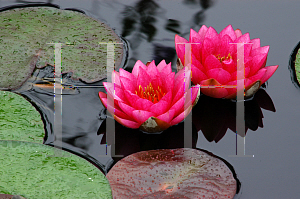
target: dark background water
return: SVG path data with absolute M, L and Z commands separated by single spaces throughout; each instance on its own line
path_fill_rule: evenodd
M 144 0 L 113 0 L 109 1 L 91 0 L 62 0 L 44 1 L 51 2 L 65 8 L 77 8 L 83 10 L 89 15 L 102 20 L 115 29 L 116 33 L 123 36 L 129 43 L 129 56 L 125 67 L 130 71 L 137 59 L 145 63 L 152 60 L 158 62 L 163 58 L 171 62 L 175 70 L 176 55 L 174 48 L 174 37 L 176 33 L 188 39 L 190 28 L 198 31 L 201 25 L 212 26 L 219 32 L 230 23 L 234 29 L 239 28 L 243 33 L 250 32 L 250 38 L 261 38 L 261 46 L 270 45 L 267 65 L 280 65 L 275 73 L 269 80 L 265 90 L 272 100 L 276 111 L 274 112 L 262 109 L 263 117 L 263 128 L 260 127 L 256 130 L 248 129 L 245 141 L 246 146 L 245 151 L 246 155 L 254 155 L 254 157 L 229 157 L 235 154 L 236 142 L 236 135 L 230 128 L 221 140 L 209 142 L 200 129 L 199 133 L 193 126 L 193 146 L 207 150 L 225 159 L 232 164 L 242 185 L 241 192 L 235 197 L 244 199 L 261 198 L 299 198 L 300 173 L 298 169 L 300 164 L 300 132 L 299 128 L 300 114 L 300 90 L 292 82 L 290 72 L 288 68 L 290 54 L 300 39 L 300 15 L 299 11 L 300 2 L 296 0 L 283 1 L 277 0 L 266 0 L 262 1 L 254 0 L 221 0 L 217 1 L 191 0 L 164 0 L 158 1 Z M 99 114 L 103 108 L 97 95 L 98 91 L 103 91 L 103 88 L 94 88 L 80 88 L 80 94 L 63 96 L 63 115 L 68 115 L 63 117 L 63 147 L 77 152 L 95 163 L 105 172 L 120 158 L 112 159 L 109 155 L 110 146 L 105 145 L 105 133 L 100 125 L 105 118 L 104 114 Z M 116 128 L 116 153 L 126 155 L 137 151 L 158 148 L 169 148 L 181 146 L 182 135 L 172 128 L 160 135 L 149 136 L 135 131 L 124 130 L 117 123 Z M 51 115 L 51 107 L 53 107 L 53 98 L 48 92 L 37 89 L 22 93 L 39 105 L 46 115 Z M 27 1 L 12 1 L 0 0 L 0 7 L 21 3 Z M 45 143 L 49 144 L 53 143 L 54 136 L 49 134 Z M 53 119 L 48 117 L 49 125 Z M 42 94 L 43 98 L 38 94 L 39 90 Z M 181 123 L 177 129 L 183 128 Z

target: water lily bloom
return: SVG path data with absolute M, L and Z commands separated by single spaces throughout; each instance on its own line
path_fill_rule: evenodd
M 195 86 L 188 88 L 189 86 L 186 82 L 190 81 L 190 75 L 191 71 L 187 67 L 176 74 L 171 70 L 171 63 L 167 64 L 163 59 L 156 67 L 154 61 L 143 64 L 139 59 L 133 67 L 132 73 L 128 72 L 121 68 L 119 72 L 113 71 L 112 77 L 114 83 L 104 82 L 103 84 L 108 94 L 99 91 L 99 96 L 102 103 L 120 124 L 133 129 L 139 128 L 144 131 L 149 132 L 158 132 L 166 129 L 173 125 L 177 124 L 183 120 L 190 112 L 192 108 L 196 103 L 199 97 L 200 91 L 199 87 Z M 114 104 L 114 109 L 112 109 L 112 104 Z M 184 96 L 191 96 L 189 98 Z
M 230 24 L 218 34 L 214 28 L 203 25 L 198 32 L 191 29 L 189 41 L 177 35 L 175 37 L 175 44 L 176 50 L 180 63 L 184 65 L 191 64 L 192 76 L 192 80 L 193 84 L 198 84 L 202 86 L 215 86 L 217 87 L 201 88 L 201 92 L 206 95 L 211 97 L 232 99 L 236 98 L 237 92 L 237 88 L 226 88 L 225 85 L 232 86 L 237 85 L 237 77 L 244 73 L 245 96 L 249 97 L 255 93 L 263 83 L 264 83 L 271 77 L 278 67 L 278 65 L 270 66 L 265 67 L 269 48 L 269 46 L 260 47 L 260 38 L 250 39 L 249 33 L 242 34 L 241 29 L 234 30 Z M 237 52 L 241 49 L 237 49 L 237 43 L 244 43 L 244 68 L 237 70 Z M 190 53 L 192 58 L 185 60 L 186 48 L 184 43 L 191 43 Z

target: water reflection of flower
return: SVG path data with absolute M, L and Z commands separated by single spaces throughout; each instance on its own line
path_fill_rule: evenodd
M 235 132 L 236 132 L 236 103 L 229 100 L 220 99 L 208 97 L 209 96 L 202 95 L 193 110 L 193 118 L 192 116 L 193 123 L 197 129 L 197 131 L 201 130 L 205 137 L 209 142 L 215 141 L 217 143 L 223 138 L 226 133 L 228 128 Z M 269 96 L 264 89 L 259 89 L 252 100 L 245 101 L 245 136 L 248 129 L 255 131 L 260 127 L 263 128 L 263 120 L 262 122 L 263 114 L 261 108 L 274 112 L 276 111 L 272 100 Z
M 138 129 L 133 129 L 127 128 L 115 121 L 115 154 L 122 155 L 126 156 L 140 151 L 160 149 L 184 148 L 184 123 L 182 122 L 177 125 L 171 127 L 164 131 L 160 134 L 147 134 L 143 133 Z M 106 121 L 104 120 L 98 130 L 98 135 L 103 135 L 101 142 L 101 144 L 106 144 L 106 140 L 107 134 L 111 133 L 110 128 L 106 128 Z M 198 137 L 197 131 L 194 125 L 192 131 L 192 148 L 196 148 L 196 145 Z M 117 161 L 123 158 L 116 157 L 112 158 Z M 113 118 L 107 117 L 106 120 L 110 120 Z

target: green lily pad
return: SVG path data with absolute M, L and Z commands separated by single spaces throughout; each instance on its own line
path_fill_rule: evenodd
M 296 55 L 295 64 L 295 71 L 297 80 L 300 85 L 300 47 Z
M 62 73 L 73 72 L 73 79 L 80 79 L 88 83 L 99 81 L 106 77 L 107 51 L 107 44 L 99 44 L 99 42 L 109 42 L 122 43 L 119 37 L 107 25 L 84 14 L 78 12 L 67 10 L 62 10 L 51 7 L 27 7 L 8 10 L 0 13 L 0 67 L 1 71 L 0 76 L 0 89 L 16 89 L 22 85 L 30 76 L 35 68 L 42 68 L 48 64 L 54 66 L 55 62 L 54 50 L 56 45 L 48 43 L 61 43 L 61 57 Z M 120 44 L 115 45 L 115 64 L 117 68 L 120 64 L 123 56 L 123 46 Z
M 61 150 L 45 145 L 34 143 L 14 141 L 0 141 L 0 166 L 1 170 L 0 193 L 14 195 L 19 195 L 29 199 L 30 198 L 38 198 L 42 199 L 46 198 L 83 199 L 99 198 L 104 199 L 110 199 L 112 198 L 110 186 L 108 181 L 103 173 L 89 162 L 77 156 Z M 56 154 L 60 154 L 60 156 L 54 155 Z
M 42 121 L 41 116 L 37 110 L 25 99 L 21 96 L 17 94 L 11 92 L 5 91 L 0 91 L 0 140 L 10 140 L 25 141 L 43 143 L 43 139 L 45 134 L 44 125 Z

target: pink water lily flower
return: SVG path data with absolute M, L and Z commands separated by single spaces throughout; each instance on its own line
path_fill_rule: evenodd
M 122 68 L 118 71 L 113 71 L 113 83 L 105 82 L 103 84 L 108 94 L 99 91 L 99 96 L 102 103 L 114 117 L 114 119 L 124 126 L 135 129 L 139 128 L 144 131 L 149 132 L 158 132 L 166 129 L 173 125 L 177 124 L 185 118 L 195 104 L 199 97 L 200 91 L 199 87 L 195 86 L 189 89 L 187 84 L 185 82 L 189 81 L 191 71 L 186 68 L 186 70 L 181 70 L 175 75 L 171 68 L 171 63 L 167 64 L 163 59 L 156 67 L 154 61 L 148 62 L 146 66 L 141 61 L 137 61 L 133 68 L 132 73 L 128 72 Z M 191 95 L 190 100 L 185 100 L 185 95 Z M 114 99 L 114 114 L 112 107 L 112 99 Z M 183 110 L 185 106 L 187 110 Z
M 248 97 L 252 96 L 259 88 L 263 84 L 271 77 L 278 67 L 278 65 L 270 66 L 265 67 L 269 48 L 269 46 L 260 47 L 260 38 L 250 39 L 249 33 L 242 34 L 241 29 L 234 30 L 230 24 L 218 34 L 214 28 L 203 25 L 198 32 L 191 29 L 189 41 L 177 35 L 175 37 L 175 45 L 177 54 L 180 62 L 186 65 L 189 61 L 185 59 L 185 45 L 182 43 L 191 43 L 191 59 L 192 80 L 193 84 L 206 85 L 237 85 L 237 74 L 243 71 L 237 71 L 237 44 L 232 43 L 244 43 L 244 72 L 245 96 Z M 237 88 L 215 87 L 209 88 L 201 88 L 201 92 L 206 95 L 211 97 L 232 99 L 236 98 Z

